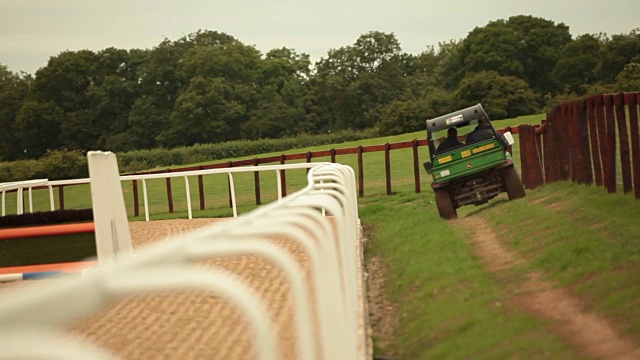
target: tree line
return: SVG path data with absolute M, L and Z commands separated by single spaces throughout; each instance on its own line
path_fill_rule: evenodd
M 567 98 L 608 91 L 630 91 L 640 89 L 640 29 L 619 35 L 585 34 L 573 38 L 565 24 L 531 16 L 522 15 L 494 21 L 470 31 L 465 38 L 427 47 L 421 54 L 404 53 L 395 34 L 373 31 L 362 35 L 351 45 L 329 50 L 326 56 L 312 64 L 308 55 L 285 47 L 271 50 L 264 54 L 230 35 L 215 31 L 199 31 L 175 40 L 166 39 L 151 49 L 124 49 L 109 48 L 96 52 L 85 50 L 60 52 L 34 74 L 13 73 L 0 63 L 0 160 L 35 159 L 54 149 L 85 150 L 97 149 L 120 152 L 161 147 L 165 148 L 246 139 L 277 138 L 342 130 L 378 129 L 380 134 L 395 134 L 423 129 L 425 119 L 481 102 L 494 119 L 537 113 Z

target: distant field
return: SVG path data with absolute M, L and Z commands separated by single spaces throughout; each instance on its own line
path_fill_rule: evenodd
M 228 203 L 228 190 L 226 174 L 204 177 L 204 187 L 206 208 L 203 212 L 199 210 L 198 184 L 195 177 L 189 179 L 189 183 L 193 213 L 195 217 L 230 217 L 232 213 Z M 153 180 L 147 181 L 149 200 L 149 210 L 152 219 L 180 218 L 186 216 L 187 208 L 186 194 L 184 180 L 180 178 L 172 179 L 172 191 L 174 203 L 174 214 L 169 214 L 165 180 Z M 426 136 L 424 131 L 325 146 L 294 149 L 285 152 L 258 154 L 249 157 L 219 160 L 214 163 L 251 158 L 324 150 L 334 148 L 348 148 L 360 146 L 375 145 L 422 139 Z M 397 192 L 412 192 L 414 187 L 412 153 L 410 148 L 391 151 L 392 191 Z M 384 153 L 380 152 L 364 154 L 365 197 L 386 194 L 384 168 Z M 246 212 L 256 207 L 252 173 L 234 175 L 239 212 Z M 66 209 L 90 208 L 90 198 L 88 186 L 71 186 L 64 189 Z M 261 195 L 263 204 L 277 199 L 275 174 L 265 173 L 261 178 Z M 142 188 L 139 181 L 139 192 L 141 212 L 139 217 L 133 217 L 133 190 L 130 182 L 122 184 L 128 213 L 131 220 L 140 220 L 145 218 L 142 206 Z M 287 189 L 289 193 L 301 188 L 307 183 L 305 177 L 306 171 L 287 171 Z M 537 124 L 545 115 L 532 115 L 513 119 L 496 121 L 495 126 L 500 129 L 509 126 L 515 126 L 526 123 Z M 34 211 L 49 211 L 48 191 L 44 190 L 33 191 L 34 203 Z M 337 157 L 336 161 L 357 169 L 357 155 L 343 155 Z M 15 192 L 6 195 L 7 214 L 15 213 Z M 421 186 L 424 191 L 429 191 L 430 180 L 425 172 L 421 171 Z M 513 149 L 515 162 L 519 169 L 519 147 L 517 141 Z M 421 161 L 426 161 L 428 155 L 427 149 L 423 147 L 418 150 Z M 173 168 L 201 165 L 206 163 L 175 165 Z M 329 157 L 312 159 L 315 161 L 330 161 Z M 59 206 L 57 190 L 54 196 L 57 209 Z M 25 192 L 25 201 L 28 201 L 28 193 Z

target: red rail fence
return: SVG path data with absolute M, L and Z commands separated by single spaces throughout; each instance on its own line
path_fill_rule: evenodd
M 609 193 L 615 193 L 621 183 L 624 194 L 634 191 L 635 198 L 640 200 L 640 143 L 638 107 L 640 103 L 640 91 L 631 93 L 602 94 L 564 103 L 552 109 L 540 126 L 520 125 L 519 130 L 521 161 L 523 182 L 526 188 L 532 189 L 544 183 L 570 179 L 576 183 L 604 186 Z

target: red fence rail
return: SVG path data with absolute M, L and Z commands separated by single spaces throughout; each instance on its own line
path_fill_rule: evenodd
M 532 189 L 544 183 L 570 179 L 575 182 L 583 184 L 590 184 L 594 182 L 598 186 L 604 186 L 609 193 L 615 193 L 620 183 L 624 193 L 634 192 L 635 199 L 640 199 L 640 147 L 639 116 L 640 92 L 633 93 L 601 94 L 561 104 L 550 111 L 540 126 L 520 125 L 521 161 L 523 181 L 526 188 Z

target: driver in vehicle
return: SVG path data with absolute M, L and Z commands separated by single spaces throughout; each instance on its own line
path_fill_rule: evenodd
M 458 140 L 457 133 L 458 135 L 456 127 L 452 127 L 448 129 L 447 133 L 447 137 L 438 147 L 436 152 L 441 153 L 455 148 L 464 144 Z

